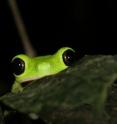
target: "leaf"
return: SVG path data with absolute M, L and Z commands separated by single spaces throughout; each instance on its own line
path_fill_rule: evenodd
M 51 76 L 46 77 L 42 79 L 34 81 L 34 82 L 26 87 L 22 93 L 15 94 L 11 93 L 9 93 L 5 95 L 0 98 L 1 103 L 19 112 L 24 113 L 28 115 L 33 119 L 36 119 L 40 117 L 48 124 L 50 123 L 55 124 L 53 123 L 60 124 L 70 124 L 74 123 L 87 124 L 108 124 L 113 121 L 113 124 L 117 123 L 116 115 L 117 101 L 117 97 L 113 99 L 113 96 L 117 96 L 116 80 L 117 78 L 117 56 L 103 55 L 99 55 L 97 56 L 86 56 L 79 61 L 73 66 L 62 72 L 58 74 Z

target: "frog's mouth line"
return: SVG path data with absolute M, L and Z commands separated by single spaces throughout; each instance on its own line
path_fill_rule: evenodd
M 23 80 L 21 84 L 22 87 L 25 87 L 31 84 L 32 84 L 32 82 L 38 79 L 39 79 L 39 77 L 37 78 L 33 77 L 35 78 L 31 78 L 27 80 Z
M 26 81 L 22 83 L 21 84 L 22 87 L 25 87 L 31 84 L 33 84 L 31 83 L 35 80 L 30 80 Z
M 33 77 L 35 78 L 33 78 L 26 80 L 22 81 L 21 86 L 24 87 L 28 86 L 28 85 L 32 84 L 33 81 L 40 79 L 39 77 L 37 78 Z M 44 76 L 40 78 L 46 77 Z M 48 76 L 49 76 L 49 75 L 48 74 Z

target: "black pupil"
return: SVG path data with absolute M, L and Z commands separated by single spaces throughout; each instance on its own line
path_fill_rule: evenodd
M 19 58 L 17 58 L 13 60 L 12 63 L 12 69 L 14 74 L 19 75 L 23 73 L 25 68 L 25 64 L 24 61 Z
M 68 50 L 64 52 L 63 55 L 63 59 L 64 63 L 68 66 L 72 65 L 73 63 L 76 59 L 76 57 L 74 56 L 76 56 L 74 51 L 70 50 Z

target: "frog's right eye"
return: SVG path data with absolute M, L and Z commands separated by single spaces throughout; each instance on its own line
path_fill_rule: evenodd
M 25 64 L 24 60 L 23 60 L 19 58 L 15 58 L 14 60 L 13 58 L 12 64 L 12 68 L 13 72 L 15 75 L 19 75 L 23 73 L 25 69 Z
M 63 54 L 63 60 L 65 64 L 65 65 L 69 66 L 73 64 L 73 63 L 76 59 L 76 55 L 75 51 L 74 51 L 70 49 L 66 50 Z

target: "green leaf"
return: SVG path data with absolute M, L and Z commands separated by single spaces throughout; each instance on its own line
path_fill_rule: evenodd
M 117 90 L 116 86 L 117 72 L 117 56 L 103 55 L 99 55 L 97 56 L 86 56 L 79 61 L 73 66 L 62 72 L 58 74 L 51 76 L 35 81 L 31 84 L 26 87 L 22 93 L 15 94 L 11 93 L 9 93 L 5 95 L 0 98 L 0 101 L 7 106 L 19 112 L 24 113 L 28 115 L 33 119 L 38 119 L 36 118 L 41 117 L 48 124 L 50 123 L 55 124 L 70 124 L 74 123 L 85 124 L 108 124 L 111 122 L 112 124 L 116 124 L 117 122 L 116 116 L 117 111 Z M 113 98 L 113 96 L 116 97 L 116 98 Z

